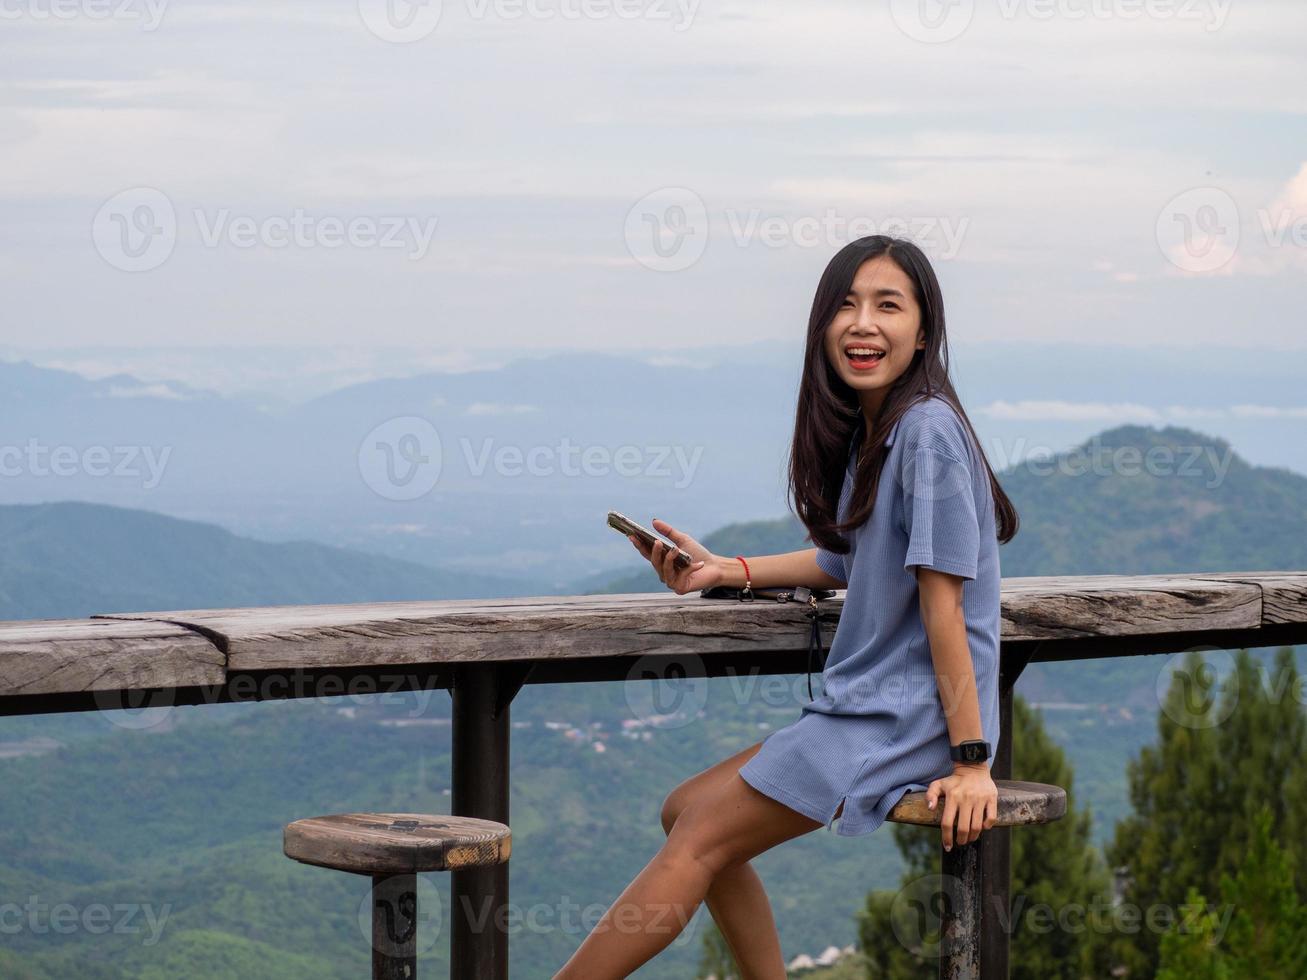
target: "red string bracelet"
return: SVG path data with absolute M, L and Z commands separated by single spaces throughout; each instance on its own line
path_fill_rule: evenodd
M 751 582 L 751 576 L 748 564 L 743 556 L 738 555 L 734 557 L 740 561 L 744 568 L 746 582 L 742 593 L 742 597 L 752 597 Z

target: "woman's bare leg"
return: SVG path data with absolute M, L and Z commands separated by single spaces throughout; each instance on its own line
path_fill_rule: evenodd
M 743 980 L 770 980 L 787 976 L 771 906 L 761 879 L 748 861 L 723 870 L 714 877 L 705 897 L 710 912 L 732 953 Z M 719 788 L 739 770 L 758 750 L 763 742 L 759 741 L 685 781 L 676 787 L 664 802 L 661 817 L 665 832 L 669 834 L 681 813 L 694 801 Z
M 718 875 L 787 840 L 810 832 L 824 825 L 760 793 L 737 774 L 690 804 L 676 820 L 665 844 L 606 912 L 554 980 L 622 980 L 671 943 L 689 921 Z

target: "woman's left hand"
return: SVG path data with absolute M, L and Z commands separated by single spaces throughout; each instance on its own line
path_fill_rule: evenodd
M 927 805 L 932 809 L 936 808 L 941 795 L 945 798 L 941 821 L 942 843 L 945 850 L 951 850 L 954 840 L 954 825 L 956 821 L 956 843 L 965 844 L 978 839 L 982 830 L 992 827 L 997 815 L 997 789 L 986 764 L 956 764 L 953 775 L 932 781 L 927 790 Z

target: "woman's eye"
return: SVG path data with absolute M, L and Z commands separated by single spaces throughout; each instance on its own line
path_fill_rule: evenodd
M 842 308 L 847 307 L 851 307 L 854 305 L 852 301 L 848 299 L 845 299 L 842 304 Z

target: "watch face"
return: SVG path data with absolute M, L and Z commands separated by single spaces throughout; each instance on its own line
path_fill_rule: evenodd
M 983 751 L 981 746 L 976 744 L 969 744 L 963 747 L 965 760 L 969 762 L 983 761 Z

